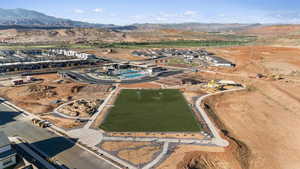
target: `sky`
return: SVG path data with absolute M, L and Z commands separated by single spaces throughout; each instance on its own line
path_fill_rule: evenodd
M 273 23 L 288 23 L 296 24 L 300 23 L 300 0 L 0 0 L 0 8 L 10 9 L 17 8 L 21 8 L 35 10 L 52 16 L 94 23 L 125 25 L 136 23 L 181 23 L 188 22 L 211 23 L 264 23 L 268 24 Z

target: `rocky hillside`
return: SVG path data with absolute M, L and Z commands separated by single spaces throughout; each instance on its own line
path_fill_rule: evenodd
M 1 9 L 0 7 L 0 25 L 16 25 L 37 26 L 49 26 L 54 27 L 52 26 L 63 27 L 107 27 L 112 26 L 114 25 L 94 24 L 84 22 L 76 21 L 75 21 L 68 19 L 57 18 L 52 16 L 49 16 L 39 12 L 31 10 L 23 9 L 17 8 L 19 9 Z
M 125 33 L 113 31 L 105 29 L 87 28 L 72 28 L 70 29 L 27 29 L 26 30 L 20 29 L 12 29 L 0 30 L 0 41 L 3 41 L 7 43 L 53 43 L 58 42 L 73 43 L 96 42 L 102 41 L 107 42 L 113 42 L 122 41 L 126 39 Z

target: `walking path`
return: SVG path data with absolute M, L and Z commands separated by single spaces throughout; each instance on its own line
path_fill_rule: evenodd
M 111 92 L 105 100 L 99 107 L 97 111 L 90 119 L 84 127 L 86 129 L 90 128 L 91 126 L 94 122 L 98 116 L 102 111 L 106 105 L 110 100 L 117 90 L 118 90 L 116 86 L 116 89 L 112 90 Z
M 152 161 L 142 168 L 143 169 L 150 169 L 156 164 L 166 155 L 168 150 L 169 142 L 165 142 L 163 146 L 163 149 L 161 153 Z
M 138 137 L 109 137 L 105 136 L 101 139 L 104 141 L 131 141 L 148 142 L 162 142 L 177 143 L 194 144 L 200 144 L 207 145 L 209 144 L 214 145 L 214 143 L 210 140 L 188 139 L 184 139 L 166 138 L 156 138 Z

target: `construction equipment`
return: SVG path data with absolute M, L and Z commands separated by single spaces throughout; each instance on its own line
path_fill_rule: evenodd
M 208 82 L 207 87 L 210 88 L 214 88 L 218 89 L 222 86 L 218 84 L 215 80 L 210 80 L 212 81 Z
M 274 74 L 269 77 L 273 80 L 279 80 L 283 79 L 281 74 Z
M 32 122 L 34 125 L 38 124 L 41 120 L 34 118 L 33 117 Z
M 51 123 L 49 121 L 45 120 L 40 120 L 35 118 L 31 120 L 33 121 L 32 122 L 33 124 L 42 128 L 50 127 L 51 125 Z

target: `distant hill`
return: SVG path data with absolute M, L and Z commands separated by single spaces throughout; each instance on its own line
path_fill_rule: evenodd
M 188 23 L 168 24 L 154 24 L 146 23 L 144 24 L 135 24 L 131 25 L 134 26 L 138 27 L 141 30 L 147 30 L 166 29 L 172 29 L 189 31 L 206 32 L 214 32 L 233 31 L 237 31 L 247 29 L 254 27 L 260 26 L 260 24 L 233 24 L 205 23 Z
M 68 19 L 57 18 L 52 16 L 49 16 L 39 12 L 31 10 L 23 9 L 17 8 L 19 9 L 1 9 L 0 7 L 0 25 L 19 26 L 28 27 L 26 26 L 35 27 L 112 27 L 115 25 L 95 24 L 85 22 L 75 21 Z
M 187 31 L 208 32 L 236 31 L 258 26 L 260 24 L 221 24 L 213 23 L 215 24 L 197 23 L 190 23 L 168 24 L 151 24 L 147 23 L 143 24 L 135 24 L 124 26 L 119 26 L 111 24 L 97 24 L 77 21 L 49 16 L 40 12 L 24 9 L 19 8 L 15 9 L 4 9 L 0 8 L 0 29 L 33 29 L 45 29 L 68 28 L 80 27 L 99 28 L 107 28 L 115 30 L 123 31 L 134 30 L 138 29 L 144 31 L 150 30 L 165 29 L 174 29 Z

